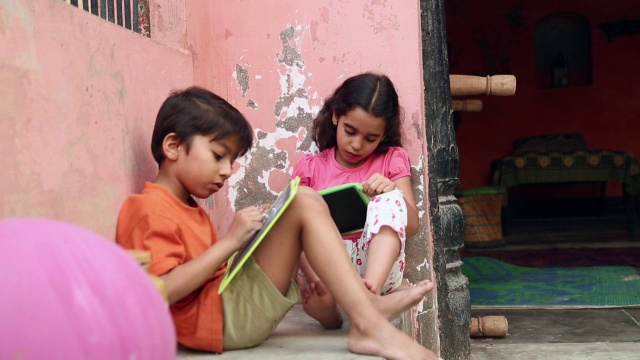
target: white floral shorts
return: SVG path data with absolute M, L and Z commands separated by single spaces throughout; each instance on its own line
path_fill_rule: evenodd
M 365 270 L 367 263 L 367 257 L 369 244 L 373 236 L 379 233 L 381 227 L 386 226 L 390 227 L 398 233 L 401 244 L 400 254 L 396 259 L 381 291 L 382 295 L 392 293 L 402 282 L 405 263 L 405 248 L 407 217 L 407 210 L 402 191 L 398 189 L 373 197 L 368 206 L 367 217 L 366 223 L 361 236 L 357 240 L 343 239 L 349 254 L 360 275 L 364 276 Z

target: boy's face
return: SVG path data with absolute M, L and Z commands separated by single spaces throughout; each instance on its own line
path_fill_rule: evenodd
M 187 192 L 199 198 L 206 198 L 218 191 L 223 187 L 225 182 L 232 174 L 232 166 L 238 156 L 237 141 L 237 137 L 233 135 L 220 139 L 214 140 L 214 134 L 210 135 L 196 135 L 193 137 L 188 152 L 186 142 L 180 143 L 175 175 L 177 179 Z
M 347 168 L 354 168 L 362 165 L 378 146 L 384 137 L 385 121 L 382 117 L 375 117 L 358 106 L 339 118 L 333 117 L 334 125 L 337 125 L 336 134 L 337 151 L 336 152 L 336 161 L 341 165 Z

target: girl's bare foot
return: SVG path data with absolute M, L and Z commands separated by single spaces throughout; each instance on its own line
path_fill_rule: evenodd
M 378 309 L 388 320 L 392 320 L 396 318 L 406 310 L 419 303 L 423 299 L 425 295 L 433 289 L 434 285 L 430 280 L 424 280 L 412 286 L 407 280 L 407 286 L 401 285 L 402 290 L 399 289 L 392 293 L 384 296 L 372 296 L 372 300 L 374 304 Z
M 380 356 L 386 359 L 397 360 L 438 360 L 439 358 L 436 354 L 417 343 L 405 333 L 399 330 L 394 327 L 382 317 L 378 317 L 377 320 L 371 319 L 362 324 L 352 322 L 348 340 L 348 346 L 350 351 L 355 353 L 369 355 Z
M 326 329 L 337 329 L 341 327 L 343 323 L 343 319 L 337 304 L 322 281 L 319 280 L 315 282 L 308 284 L 303 297 L 303 310 L 310 316 L 315 319 Z
M 402 282 L 401 283 L 393 292 L 400 291 L 410 288 L 413 286 L 406 278 L 403 278 Z

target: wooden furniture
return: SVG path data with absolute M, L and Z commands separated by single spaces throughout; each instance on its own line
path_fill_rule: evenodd
M 450 86 L 451 96 L 459 96 L 478 95 L 482 94 L 498 96 L 511 96 L 515 94 L 516 86 L 516 78 L 512 75 L 496 75 L 483 77 L 479 76 L 465 75 L 450 74 Z
M 464 100 L 452 100 L 452 109 L 455 113 L 455 111 L 474 112 L 482 112 L 482 101 L 477 99 L 466 99 Z
M 579 150 L 563 152 L 530 152 L 509 156 L 495 161 L 492 165 L 492 185 L 508 188 L 524 184 L 602 182 L 600 197 L 602 201 L 607 182 L 617 182 L 622 184 L 623 194 L 629 232 L 633 233 L 635 229 L 634 223 L 635 203 L 634 199 L 640 191 L 640 166 L 634 154 L 622 151 L 598 150 Z M 504 225 L 508 227 L 508 216 L 506 216 Z
M 502 221 L 502 217 L 501 213 L 504 205 L 507 201 L 505 189 L 500 187 L 481 187 L 477 188 L 460 189 L 454 192 L 464 216 L 464 220 L 465 246 L 469 248 L 477 248 L 501 246 L 505 244 L 503 236 Z

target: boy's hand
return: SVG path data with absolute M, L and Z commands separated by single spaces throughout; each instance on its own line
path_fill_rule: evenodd
M 394 182 L 379 173 L 375 173 L 367 180 L 362 183 L 363 188 L 363 192 L 370 196 L 374 196 L 379 194 L 388 192 L 394 190 L 396 187 Z
M 236 242 L 237 248 L 239 248 L 247 242 L 262 226 L 268 205 L 266 207 L 264 205 L 260 206 L 254 206 L 242 209 L 236 212 L 233 220 L 226 235 L 231 240 Z

